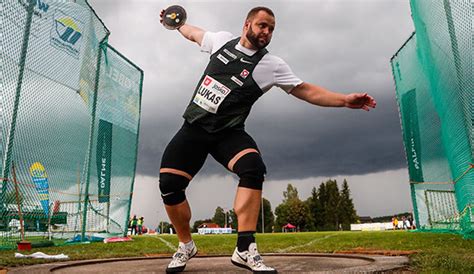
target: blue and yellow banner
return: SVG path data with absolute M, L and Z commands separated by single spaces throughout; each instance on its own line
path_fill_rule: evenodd
M 49 214 L 49 190 L 48 177 L 46 171 L 44 167 L 41 163 L 37 162 L 36 162 L 31 165 L 31 166 L 29 170 L 37 191 L 38 192 L 40 201 L 44 212 L 47 217 Z

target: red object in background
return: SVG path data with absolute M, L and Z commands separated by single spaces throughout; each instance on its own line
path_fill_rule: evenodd
M 218 224 L 212 223 L 203 223 L 197 228 L 220 228 Z
M 31 250 L 32 246 L 31 248 L 31 242 L 25 241 L 19 241 L 17 245 L 18 251 L 27 251 Z
M 53 213 L 58 213 L 60 210 L 60 202 L 61 201 L 58 200 L 54 201 L 53 209 Z
M 104 239 L 104 243 L 109 243 L 120 242 L 124 242 L 133 241 L 131 237 L 110 237 L 112 238 L 108 238 Z
M 297 227 L 289 223 L 284 226 L 282 227 L 284 228 L 293 229 Z

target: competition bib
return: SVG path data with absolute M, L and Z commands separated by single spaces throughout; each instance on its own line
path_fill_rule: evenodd
M 224 100 L 226 96 L 230 93 L 231 89 L 230 89 L 216 80 L 211 77 L 206 75 L 204 79 L 200 85 L 196 94 L 193 100 L 193 102 L 205 110 L 211 113 L 215 114 L 217 111 L 220 105 Z

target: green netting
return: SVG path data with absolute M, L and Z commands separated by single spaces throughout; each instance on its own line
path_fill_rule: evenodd
M 143 72 L 106 43 L 109 32 L 85 0 L 56 1 L 40 0 L 1 0 L 1 82 L 0 107 L 1 139 L 0 151 L 2 155 L 0 189 L 0 248 L 15 247 L 23 229 L 26 240 L 33 240 L 45 237 L 69 238 L 79 234 L 85 239 L 86 234 L 102 232 L 126 234 L 135 172 Z
M 391 63 L 396 87 L 411 185 L 412 196 L 417 224 L 423 230 L 447 230 L 460 232 L 467 238 L 474 238 L 473 208 L 474 202 L 474 173 L 473 169 L 474 157 L 474 109 L 472 55 L 472 24 L 473 4 L 469 1 L 411 1 L 412 15 L 416 31 L 393 57 Z

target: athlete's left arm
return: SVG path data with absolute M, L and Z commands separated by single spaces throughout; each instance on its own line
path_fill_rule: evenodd
M 294 96 L 300 99 L 315 105 L 327 107 L 344 107 L 358 109 L 362 109 L 367 111 L 371 108 L 375 108 L 376 104 L 375 99 L 366 93 L 359 93 L 343 94 L 331 91 L 328 90 L 322 87 L 305 82 L 293 88 L 290 93 Z

